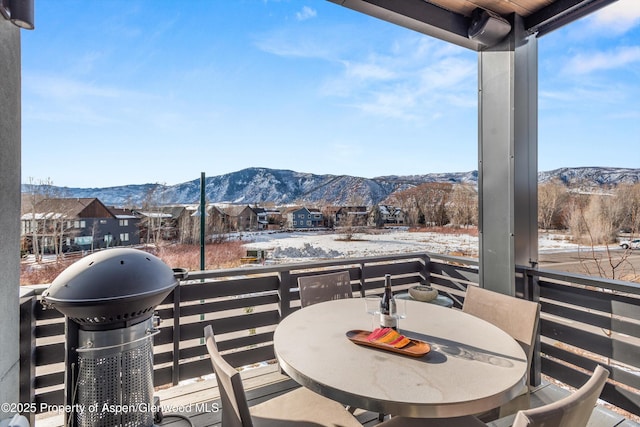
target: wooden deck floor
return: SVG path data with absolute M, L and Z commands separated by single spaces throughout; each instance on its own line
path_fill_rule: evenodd
M 173 414 L 183 415 L 187 414 L 191 422 L 196 427 L 220 426 L 221 410 L 220 412 L 219 392 L 214 377 L 189 384 L 181 385 L 164 390 L 160 390 L 156 395 L 161 399 L 161 406 L 180 411 Z M 276 396 L 299 387 L 297 383 L 281 373 L 277 364 L 251 369 L 242 373 L 244 387 L 250 406 L 257 404 Z M 378 423 L 377 414 L 367 411 L 358 410 L 354 414 L 363 425 L 372 426 Z M 189 423 L 180 417 L 170 416 L 165 416 L 160 426 L 188 427 Z M 208 411 L 203 413 L 200 409 Z
M 186 382 L 177 386 L 157 390 L 155 395 L 159 400 L 159 404 L 162 408 L 163 418 L 159 426 L 184 427 L 194 426 L 199 427 L 221 426 L 221 412 L 220 395 L 214 375 L 209 377 Z M 241 373 L 246 394 L 250 405 L 254 405 L 299 387 L 297 383 L 281 373 L 277 364 L 269 365 L 246 370 Z M 36 427 L 63 427 L 64 423 L 63 414 L 41 414 L 36 417 Z M 357 410 L 354 414 L 363 425 L 372 426 L 378 423 L 377 414 L 367 411 Z
M 221 409 L 219 392 L 215 378 L 211 376 L 159 390 L 155 394 L 162 409 L 163 419 L 159 426 L 183 427 L 200 427 L 221 426 Z M 297 383 L 281 373 L 277 364 L 271 364 L 250 369 L 241 372 L 249 405 L 257 404 L 278 395 L 299 387 Z M 640 427 L 637 423 L 600 405 L 594 413 L 587 427 Z M 532 393 L 532 405 L 537 406 L 556 400 L 569 392 L 546 382 Z M 40 414 L 36 420 L 36 427 L 62 427 L 64 423 L 63 416 L 58 414 Z M 369 411 L 357 410 L 354 414 L 364 426 L 370 427 L 378 424 L 378 414 Z M 504 420 L 494 426 L 510 426 L 509 420 Z

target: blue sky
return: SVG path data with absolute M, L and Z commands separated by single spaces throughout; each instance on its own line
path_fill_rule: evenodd
M 187 2 L 171 0 L 36 0 L 36 31 L 22 31 L 23 104 L 22 181 L 50 179 L 55 186 L 98 187 L 150 183 L 174 184 L 199 178 L 201 171 L 212 177 L 250 167 L 268 167 L 320 174 L 344 174 L 368 177 L 477 170 L 477 54 L 322 0 L 194 0 Z M 539 170 L 583 166 L 640 167 L 640 0 L 621 0 L 595 14 L 539 39 Z

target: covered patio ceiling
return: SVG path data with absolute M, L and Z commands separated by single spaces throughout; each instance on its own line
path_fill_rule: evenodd
M 346 7 L 443 40 L 474 50 L 482 50 L 488 46 L 469 37 L 469 29 L 472 24 L 474 11 L 478 9 L 489 11 L 511 22 L 514 14 L 523 18 L 524 28 L 527 33 L 541 36 L 618 0 L 328 0 Z

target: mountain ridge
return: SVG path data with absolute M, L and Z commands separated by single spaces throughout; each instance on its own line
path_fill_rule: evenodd
M 478 171 L 427 174 L 419 175 L 392 175 L 366 178 L 347 175 L 317 174 L 259 167 L 251 167 L 234 172 L 205 178 L 205 190 L 207 201 L 213 203 L 243 203 L 248 204 L 263 203 L 286 204 L 298 203 L 353 204 L 372 205 L 382 202 L 392 193 L 429 182 L 463 183 L 477 186 Z M 49 193 L 57 197 L 96 197 L 107 205 L 120 206 L 141 206 L 146 202 L 157 205 L 180 204 L 194 204 L 200 202 L 200 179 L 172 185 L 152 184 L 135 184 L 122 186 L 95 188 L 79 188 L 48 186 Z M 540 184 L 556 179 L 567 186 L 594 189 L 623 184 L 635 184 L 640 182 L 640 169 L 601 167 L 566 167 L 537 173 Z M 22 184 L 22 192 L 28 193 L 39 189 L 40 185 Z

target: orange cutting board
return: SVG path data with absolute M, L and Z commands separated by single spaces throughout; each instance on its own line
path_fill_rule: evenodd
M 428 353 L 432 349 L 428 343 L 419 340 L 411 339 L 410 343 L 401 348 L 396 348 L 391 345 L 370 341 L 366 338 L 372 333 L 370 331 L 360 330 L 351 330 L 346 333 L 347 338 L 354 343 L 397 353 L 414 357 L 421 357 Z

